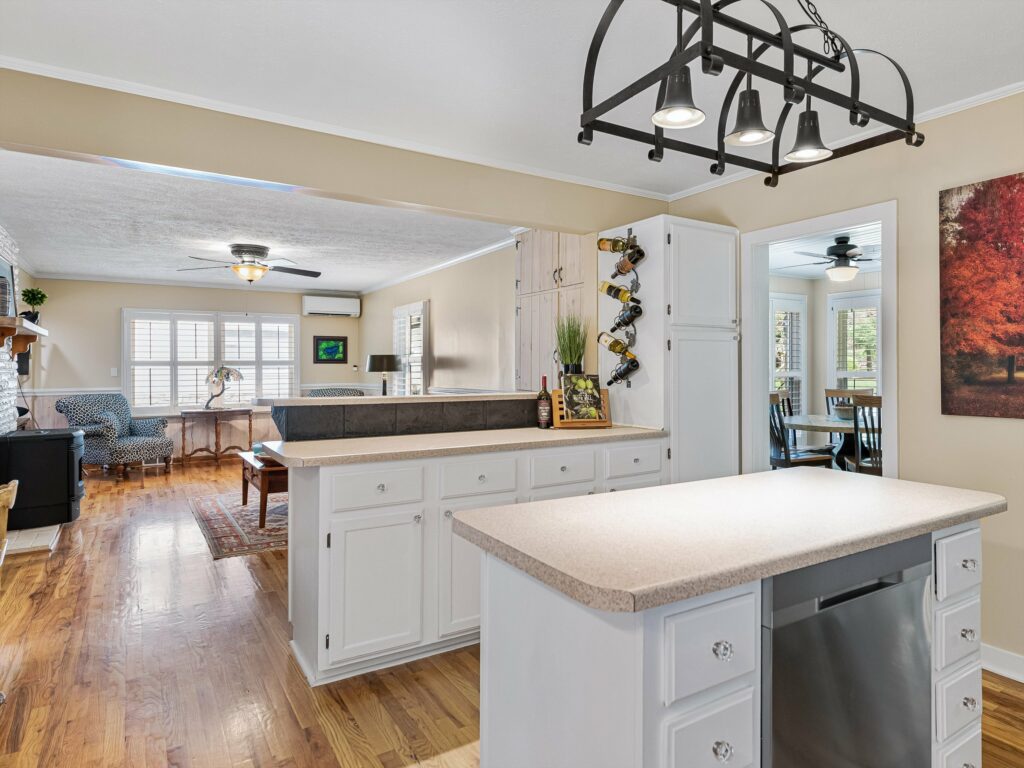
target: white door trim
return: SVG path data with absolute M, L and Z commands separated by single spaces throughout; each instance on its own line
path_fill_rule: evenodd
M 768 243 L 814 234 L 831 232 L 874 221 L 882 222 L 882 369 L 885 373 L 880 393 L 885 399 L 885 428 L 883 432 L 884 474 L 895 478 L 899 475 L 897 342 L 898 338 L 898 271 L 897 202 L 894 200 L 741 234 L 741 313 L 744 331 L 741 347 L 741 399 L 742 469 L 744 473 L 769 469 L 768 390 L 764 383 L 769 380 L 768 329 L 769 279 L 767 249 Z

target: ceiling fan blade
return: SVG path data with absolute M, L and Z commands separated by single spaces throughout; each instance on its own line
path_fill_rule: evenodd
M 189 255 L 188 258 L 196 260 L 211 262 L 220 264 L 231 265 L 236 262 L 231 261 L 227 261 L 219 259 L 213 259 L 199 256 Z
M 880 259 L 876 259 L 870 258 L 868 259 L 856 257 L 858 258 L 852 258 L 851 260 L 858 263 L 880 261 Z
M 777 268 L 779 270 L 795 268 L 808 266 L 830 264 L 832 261 L 818 261 L 820 262 L 815 262 L 800 264 L 782 266 Z
M 190 271 L 205 270 L 214 269 L 229 268 L 233 265 L 226 265 L 220 266 L 203 267 L 187 268 L 176 269 L 177 272 Z
M 821 258 L 826 259 L 830 258 L 826 254 L 820 253 L 815 253 L 809 252 L 800 251 L 796 252 L 793 252 L 797 255 L 801 255 L 814 258 Z
M 270 266 L 270 271 L 280 272 L 302 276 L 317 278 L 321 276 L 321 272 L 280 266 Z

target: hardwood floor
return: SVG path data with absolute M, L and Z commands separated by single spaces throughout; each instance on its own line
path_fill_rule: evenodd
M 0 599 L 0 687 L 9 697 L 0 710 L 0 768 L 126 766 L 263 767 L 341 766 L 345 768 L 478 767 L 479 650 L 470 648 L 310 690 L 287 649 L 286 558 L 282 551 L 213 561 L 187 504 L 188 497 L 237 490 L 241 468 L 234 462 L 220 468 L 198 464 L 166 476 L 131 476 L 127 482 L 90 478 L 81 519 L 63 531 L 58 550 L 50 556 L 20 556 L 5 562 Z M 1024 685 L 985 673 L 985 768 L 1024 768 Z

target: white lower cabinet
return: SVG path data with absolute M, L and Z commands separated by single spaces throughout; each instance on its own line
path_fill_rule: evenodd
M 665 726 L 666 755 L 663 764 L 668 768 L 719 768 L 723 765 L 746 768 L 754 764 L 755 754 L 754 745 L 756 729 L 755 721 L 754 690 L 749 688 L 738 693 L 666 721 Z
M 444 504 L 440 511 L 440 523 L 438 541 L 438 635 L 443 638 L 478 630 L 480 625 L 480 592 L 481 552 L 477 547 L 453 533 L 452 524 L 454 513 L 460 509 L 474 509 L 515 504 L 517 500 L 515 493 L 509 494 L 482 496 L 474 499 L 462 500 L 456 504 Z
M 943 749 L 940 755 L 939 762 L 936 768 L 982 768 L 982 733 L 980 723 L 967 731 L 959 738 L 954 740 Z
M 329 570 L 329 638 L 325 644 L 332 664 L 365 656 L 394 650 L 419 643 L 422 636 L 422 609 L 424 509 L 418 507 L 399 511 L 335 516 L 330 525 Z

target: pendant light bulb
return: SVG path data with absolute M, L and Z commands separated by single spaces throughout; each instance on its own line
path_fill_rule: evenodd
M 797 163 L 815 162 L 829 158 L 834 153 L 822 142 L 817 110 L 808 110 L 801 113 L 799 119 L 796 140 L 792 150 L 785 156 L 785 160 Z
M 724 138 L 725 143 L 734 146 L 756 146 L 772 141 L 776 135 L 764 125 L 761 110 L 759 91 L 748 88 L 740 93 L 738 104 L 736 121 L 731 133 Z
M 706 114 L 694 104 L 689 68 L 685 67 L 669 76 L 666 82 L 665 94 L 657 110 L 651 117 L 652 123 L 659 127 L 667 129 L 680 129 L 694 127 L 705 121 Z

